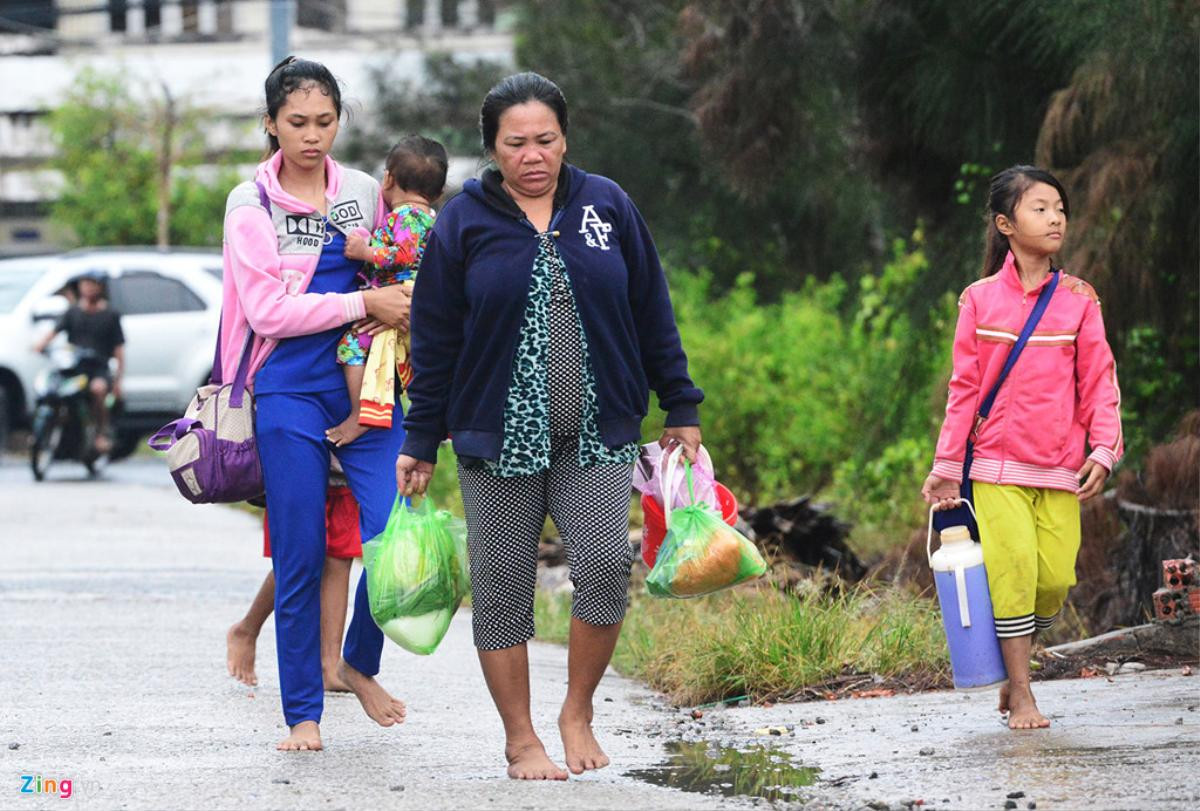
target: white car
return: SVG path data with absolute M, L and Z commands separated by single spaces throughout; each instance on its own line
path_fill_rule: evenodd
M 124 408 L 117 418 L 114 458 L 131 452 L 140 438 L 182 414 L 198 386 L 207 381 L 211 369 L 222 295 L 222 257 L 218 251 L 207 249 L 104 248 L 80 250 L 58 255 L 0 260 L 0 449 L 9 426 L 26 425 L 33 405 L 32 383 L 37 372 L 47 364 L 47 358 L 34 352 L 31 346 L 51 329 L 68 304 L 59 292 L 69 280 L 82 272 L 100 270 L 106 275 L 111 305 L 120 313 L 125 342 Z

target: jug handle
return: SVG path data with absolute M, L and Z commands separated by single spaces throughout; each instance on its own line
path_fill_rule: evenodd
M 933 526 L 933 516 L 936 511 L 936 505 L 931 505 L 929 512 L 929 516 L 927 534 L 927 560 L 932 566 L 932 551 L 931 547 Z M 978 524 L 978 519 L 976 514 L 970 501 L 962 498 L 954 499 L 957 504 L 965 504 Z

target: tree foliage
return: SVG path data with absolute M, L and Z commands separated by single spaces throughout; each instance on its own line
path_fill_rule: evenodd
M 1194 196 L 1198 179 L 1198 6 L 1181 0 L 954 3 L 950 0 L 670 0 L 659 3 L 525 0 L 519 32 L 517 62 L 559 81 L 571 102 L 570 154 L 585 169 L 610 175 L 625 187 L 643 210 L 673 268 L 708 271 L 714 296 L 751 274 L 756 307 L 817 280 L 840 276 L 856 291 L 840 301 L 845 315 L 868 293 L 857 282 L 881 278 L 891 258 L 888 240 L 921 228 L 926 261 L 915 284 L 894 289 L 891 302 L 914 330 L 935 329 L 936 310 L 929 302 L 959 291 L 979 273 L 988 178 L 1008 165 L 1039 161 L 1060 174 L 1072 196 L 1073 221 L 1063 262 L 1099 288 L 1124 384 L 1127 434 L 1135 451 L 1167 433 L 1183 411 L 1197 403 L 1197 296 L 1200 232 Z
M 63 188 L 52 208 L 51 218 L 74 233 L 81 245 L 153 244 L 157 205 L 156 156 L 147 143 L 137 110 L 127 87 L 115 77 L 84 70 L 73 84 L 66 100 L 50 115 L 50 127 L 57 149 L 53 166 L 63 174 Z
M 872 177 L 857 165 L 852 141 L 846 139 L 842 120 L 828 111 L 846 108 L 836 76 L 836 36 L 829 42 L 813 32 L 831 28 L 828 15 L 786 34 L 781 41 L 762 39 L 780 26 L 756 23 L 740 3 L 669 0 L 660 3 L 532 0 L 523 3 L 516 58 L 520 66 L 544 73 L 562 86 L 571 106 L 570 157 L 584 169 L 612 177 L 628 191 L 652 225 L 661 248 L 675 266 L 685 269 L 708 268 L 718 289 L 728 289 L 743 273 L 752 273 L 756 290 L 769 300 L 803 284 L 805 277 L 827 278 L 836 271 L 854 275 L 883 257 L 883 213 Z M 789 67 L 800 54 L 786 36 L 805 37 L 806 55 L 797 70 Z M 745 61 L 772 48 L 778 54 L 745 67 Z M 791 78 L 801 74 L 804 82 L 788 91 Z M 754 3 L 765 8 L 797 4 Z
M 1062 23 L 1086 10 L 1086 50 L 1068 85 L 1053 94 L 1039 134 L 1037 160 L 1059 174 L 1072 197 L 1073 218 L 1066 256 L 1067 264 L 1106 293 L 1106 323 L 1136 378 L 1129 381 L 1136 396 L 1131 403 L 1154 436 L 1165 436 L 1179 417 L 1178 408 L 1196 404 L 1200 362 L 1197 357 L 1200 301 L 1200 218 L 1196 204 L 1197 180 L 1200 176 L 1200 103 L 1196 81 L 1200 64 L 1200 7 L 1191 2 L 1116 0 L 1096 6 L 1075 2 L 1052 7 Z
M 159 196 L 164 107 L 135 100 L 132 90 L 121 76 L 86 69 L 77 76 L 63 102 L 52 113 L 48 122 L 57 151 L 51 165 L 62 173 L 63 186 L 51 210 L 51 219 L 82 245 L 155 245 Z M 171 187 L 170 239 L 173 245 L 220 245 L 225 196 L 232 183 L 228 172 L 222 173 L 214 185 L 176 168 L 178 177 Z M 203 160 L 199 121 L 204 111 L 185 107 L 174 122 L 171 165 L 185 167 Z
M 434 52 L 425 57 L 423 76 L 419 79 L 398 79 L 385 61 L 368 69 L 373 110 L 364 125 L 349 130 L 339 150 L 342 157 L 369 169 L 382 165 L 387 152 L 400 135 L 414 133 L 440 141 L 452 155 L 463 156 L 481 154 L 479 130 L 479 108 L 486 93 L 495 83 L 511 72 L 511 66 L 491 60 L 461 60 L 448 53 Z
M 721 0 L 693 0 L 683 6 L 679 17 L 684 47 L 681 57 L 682 72 L 692 83 L 689 104 L 696 116 L 698 139 L 732 188 L 748 199 L 762 198 L 779 176 L 787 176 L 795 163 L 807 164 L 806 155 L 820 154 L 836 162 L 846 138 L 843 128 L 848 119 L 836 110 L 854 99 L 845 52 L 850 39 L 830 6 L 771 0 L 732 3 Z

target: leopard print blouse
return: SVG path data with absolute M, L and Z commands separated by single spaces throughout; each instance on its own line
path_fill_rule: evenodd
M 550 468 L 551 436 L 579 436 L 579 467 L 617 463 L 632 463 L 639 453 L 636 441 L 611 449 L 603 443 L 597 424 L 597 399 L 587 340 L 575 303 L 570 278 L 551 234 L 539 234 L 540 245 L 534 264 L 520 339 L 514 361 L 504 413 L 504 437 L 499 461 L 482 460 L 484 468 L 494 475 L 505 477 L 535 474 Z

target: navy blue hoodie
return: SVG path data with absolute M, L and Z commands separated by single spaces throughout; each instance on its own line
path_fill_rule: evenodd
M 498 460 L 503 440 L 503 414 L 538 245 L 538 234 L 511 198 L 500 189 L 498 173 L 493 170 L 482 181 L 472 180 L 442 209 L 429 238 L 415 285 L 411 317 L 412 381 L 408 388 L 411 407 L 404 421 L 406 432 L 402 453 L 434 463 L 438 444 L 450 433 L 458 455 Z M 559 180 L 550 229 L 569 275 L 588 344 L 598 400 L 598 426 L 605 444 L 612 448 L 638 439 L 652 386 L 671 426 L 699 425 L 698 406 L 704 396 L 689 377 L 662 267 L 646 224 L 627 194 L 610 179 L 565 164 Z

